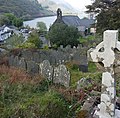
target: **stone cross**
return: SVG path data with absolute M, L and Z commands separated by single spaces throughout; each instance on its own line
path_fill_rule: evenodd
M 88 59 L 94 62 L 99 63 L 102 65 L 103 65 L 104 72 L 102 74 L 102 80 L 101 97 L 101 103 L 97 106 L 99 107 L 99 111 L 96 112 L 96 115 L 100 118 L 116 118 L 115 114 L 116 98 L 116 90 L 115 86 L 114 71 L 115 59 L 116 61 L 115 54 L 115 49 L 119 50 L 120 52 L 120 42 L 118 40 L 118 31 L 116 30 L 108 30 L 104 32 L 104 34 L 103 41 L 99 44 L 97 45 L 95 49 L 92 49 L 88 50 Z

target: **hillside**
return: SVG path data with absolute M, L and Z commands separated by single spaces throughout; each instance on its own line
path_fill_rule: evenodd
M 42 7 L 38 2 L 37 0 L 0 0 L 0 14 L 7 13 L 12 13 L 19 17 L 22 17 L 24 19 L 29 19 L 37 17 L 44 16 L 53 15 L 54 13 L 45 9 L 46 8 L 42 8 Z
M 55 11 L 59 8 L 61 8 L 64 14 L 68 13 L 71 14 L 75 14 L 77 12 L 75 8 L 74 8 L 68 3 L 63 0 L 38 0 L 38 1 L 42 6 L 42 7 L 52 11 L 55 13 L 57 12 Z

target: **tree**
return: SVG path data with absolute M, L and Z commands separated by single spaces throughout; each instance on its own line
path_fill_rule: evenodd
M 54 25 L 50 27 L 50 31 L 48 33 L 47 38 L 51 41 L 52 45 L 57 45 L 58 46 L 63 45 L 64 47 L 68 45 L 75 46 L 79 43 L 77 39 L 79 38 L 79 33 L 77 28 L 70 26 L 68 26 L 62 23 L 58 23 L 54 24 Z
M 119 29 L 120 23 L 120 0 L 96 0 L 91 4 L 93 5 L 89 5 L 85 7 L 88 9 L 87 13 L 93 12 L 96 13 L 97 17 L 96 15 L 97 23 L 97 32 L 102 32 L 107 29 L 112 29 L 110 30 Z
M 34 48 L 40 48 L 42 44 L 42 42 L 39 37 L 39 34 L 35 31 L 31 33 L 26 42 L 27 43 L 30 45 L 30 43 L 33 47 L 34 45 Z
M 22 35 L 19 36 L 15 34 L 13 36 L 8 38 L 7 40 L 6 38 L 6 44 L 11 48 L 16 48 L 20 46 L 20 44 L 21 46 L 24 41 L 25 40 Z
M 0 16 L 0 26 L 5 25 L 13 25 L 17 27 L 19 27 L 23 26 L 23 20 L 19 18 L 18 18 L 13 14 L 9 13 L 5 13 L 5 14 Z
M 47 28 L 45 23 L 43 22 L 37 22 L 37 27 L 38 27 L 40 31 L 45 32 L 43 31 L 47 31 Z
M 16 18 L 14 19 L 12 24 L 17 27 L 19 27 L 23 26 L 23 20 L 19 18 Z
M 0 26 L 2 26 L 6 24 L 7 25 L 11 24 L 10 23 L 9 19 L 5 16 L 4 15 L 0 15 Z

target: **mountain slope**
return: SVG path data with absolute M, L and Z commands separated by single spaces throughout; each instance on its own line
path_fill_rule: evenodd
M 28 18 L 26 19 L 38 17 L 42 16 L 53 15 L 53 12 L 47 10 L 40 5 L 37 0 L 0 0 L 0 14 L 7 13 L 12 13 L 19 17 L 26 18 L 24 19 Z
M 72 13 L 70 14 L 75 13 L 76 13 L 76 9 L 74 8 L 68 3 L 63 0 L 38 0 L 38 1 L 42 6 L 43 7 L 48 9 L 49 10 L 54 11 L 52 12 L 56 13 L 56 11 L 58 8 L 62 8 L 60 9 L 64 12 L 63 13 L 67 14 L 65 13 Z

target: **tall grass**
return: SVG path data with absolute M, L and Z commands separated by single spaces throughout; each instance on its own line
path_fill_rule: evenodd
M 48 81 L 39 75 L 33 76 L 35 77 L 28 75 L 25 71 L 11 67 L 11 68 L 4 66 L 0 66 L 0 118 L 44 118 L 66 118 L 66 117 L 68 110 L 68 106 L 67 102 L 63 99 L 62 94 L 60 94 L 57 92 L 49 88 L 49 86 Z

